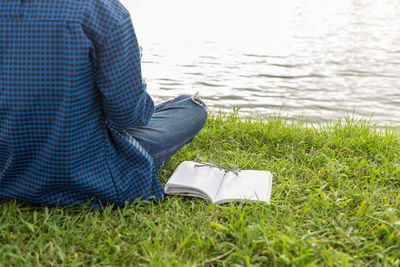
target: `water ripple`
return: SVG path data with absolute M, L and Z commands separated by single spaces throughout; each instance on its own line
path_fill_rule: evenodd
M 326 78 L 327 76 L 322 75 L 318 74 L 300 75 L 282 75 L 264 74 L 256 74 L 258 75 L 251 76 L 249 77 L 262 78 L 274 78 L 289 79 L 293 79 L 310 78 Z M 244 77 L 246 77 L 245 75 Z
M 205 82 L 198 82 L 195 84 L 209 87 L 224 87 L 224 85 L 217 84 L 213 83 Z
M 230 110 L 234 107 L 242 107 L 241 112 L 246 113 L 259 112 L 265 114 L 282 114 L 293 120 L 302 115 L 313 121 L 332 121 L 347 113 L 368 117 L 372 114 L 374 119 L 382 126 L 387 121 L 396 126 L 400 126 L 400 55 L 399 48 L 400 2 L 396 0 L 365 0 L 343 5 L 350 1 L 324 0 L 299 0 L 291 2 L 287 16 L 260 16 L 260 27 L 244 17 L 238 25 L 232 20 L 227 25 L 241 26 L 241 36 L 233 41 L 223 42 L 218 39 L 222 31 L 218 27 L 221 17 L 209 23 L 214 26 L 207 30 L 212 32 L 215 27 L 215 37 L 210 40 L 188 42 L 179 40 L 170 44 L 161 42 L 149 42 L 144 51 L 143 76 L 149 83 L 148 89 L 156 102 L 164 101 L 182 94 L 189 94 L 199 91 L 211 110 L 225 109 Z M 266 6 L 277 7 L 274 1 L 264 1 Z M 242 4 L 248 6 L 253 4 L 244 0 Z M 181 36 L 177 28 L 174 36 Z M 176 28 L 170 27 L 171 35 Z

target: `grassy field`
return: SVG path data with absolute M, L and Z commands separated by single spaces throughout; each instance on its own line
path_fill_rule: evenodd
M 370 123 L 347 118 L 333 124 L 316 128 L 301 122 L 292 123 L 281 118 L 245 119 L 240 120 L 236 115 L 211 115 L 205 128 L 193 142 L 178 153 L 159 175 L 163 184 L 182 160 L 208 161 L 230 167 L 235 166 L 245 169 L 270 170 L 274 175 L 271 205 L 246 203 L 223 205 L 216 205 L 201 199 L 173 196 L 160 203 L 138 202 L 121 209 L 108 208 L 102 212 L 85 207 L 50 208 L 33 206 L 13 201 L 0 201 L 0 265 L 9 266 L 104 266 L 127 265 L 172 266 L 303 266 L 307 265 L 338 266 L 353 266 L 400 265 L 400 135 L 398 130 L 378 130 Z

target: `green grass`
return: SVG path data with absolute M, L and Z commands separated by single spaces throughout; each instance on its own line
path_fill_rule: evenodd
M 200 266 L 208 261 L 213 266 L 302 266 L 306 265 L 353 266 L 400 265 L 400 135 L 398 130 L 389 128 L 380 130 L 370 123 L 347 118 L 340 120 L 335 124 L 316 128 L 301 122 L 289 122 L 281 118 L 239 119 L 237 115 L 218 114 L 210 117 L 205 128 L 196 139 L 177 154 L 160 174 L 163 184 L 181 161 L 194 159 L 247 169 L 271 170 L 274 174 L 273 191 L 270 205 L 245 203 L 224 205 L 216 205 L 202 199 L 173 196 L 160 203 L 138 202 L 121 209 L 107 208 L 102 212 L 85 207 L 63 207 L 55 208 L 39 207 L 13 201 L 0 201 L 0 265 L 11 266 L 45 266 L 56 265 L 79 266 L 145 265 Z M 222 259 L 214 258 L 227 253 Z

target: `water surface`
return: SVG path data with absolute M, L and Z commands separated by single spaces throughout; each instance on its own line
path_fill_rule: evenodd
M 313 121 L 335 121 L 339 116 L 351 113 L 367 118 L 371 117 L 382 126 L 386 123 L 400 127 L 400 0 L 284 0 L 276 1 L 254 0 L 204 0 L 200 1 L 190 0 L 125 0 L 121 2 L 130 10 L 139 41 L 144 50 L 143 75 L 149 85 L 148 89 L 157 104 L 180 94 L 191 94 L 198 91 L 212 110 L 223 108 L 231 111 L 233 107 L 241 107 L 244 113 L 280 114 L 296 120 L 301 116 Z

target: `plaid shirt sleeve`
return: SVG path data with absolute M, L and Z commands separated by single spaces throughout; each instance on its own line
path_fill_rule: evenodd
M 118 23 L 113 29 L 102 45 L 99 46 L 96 52 L 97 64 L 97 76 L 96 78 L 97 86 L 101 93 L 103 102 L 103 109 L 105 113 L 107 122 L 112 127 L 116 129 L 125 129 L 134 126 L 145 126 L 151 117 L 154 110 L 154 104 L 150 96 L 146 91 L 146 84 L 142 82 L 141 67 L 141 60 L 140 51 L 130 16 L 127 16 Z

